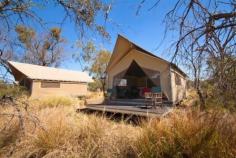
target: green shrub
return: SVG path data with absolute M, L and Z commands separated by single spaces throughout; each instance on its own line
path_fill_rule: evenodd
M 4 96 L 11 96 L 16 97 L 24 95 L 28 95 L 28 93 L 24 87 L 11 84 L 7 84 L 3 82 L 0 81 L 0 98 L 2 98 Z

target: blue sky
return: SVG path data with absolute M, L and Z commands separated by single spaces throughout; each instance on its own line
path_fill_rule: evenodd
M 135 14 L 141 1 L 137 0 L 114 0 L 112 3 L 112 9 L 109 15 L 109 19 L 105 25 L 107 30 L 111 36 L 111 40 L 109 41 L 93 36 L 89 37 L 100 47 L 112 51 L 115 44 L 116 38 L 119 33 L 142 47 L 155 54 L 168 60 L 171 58 L 171 52 L 168 51 L 168 48 L 173 40 L 170 35 L 163 41 L 165 26 L 163 22 L 164 17 L 165 13 L 169 10 L 170 2 L 172 1 L 161 1 L 160 5 L 150 11 L 147 10 L 157 1 L 153 0 L 146 1 L 140 10 L 138 15 Z M 80 70 L 79 63 L 75 62 L 71 57 L 71 54 L 76 53 L 77 49 L 73 48 L 72 47 L 78 39 L 78 32 L 75 27 L 73 23 L 69 19 L 63 24 L 62 31 L 62 35 L 67 39 L 65 52 L 67 56 L 61 67 L 76 70 Z M 45 9 L 36 10 L 40 16 L 48 22 L 48 26 L 56 26 L 55 21 L 60 21 L 63 16 L 63 11 L 62 9 L 54 6 L 54 4 L 49 3 Z M 102 17 L 98 17 L 98 22 L 102 21 Z
M 106 22 L 105 26 L 111 37 L 110 41 L 105 40 L 96 36 L 90 36 L 91 32 L 89 31 L 88 39 L 91 40 L 100 48 L 106 49 L 112 52 L 118 34 L 120 34 L 147 50 L 158 56 L 170 61 L 173 54 L 173 46 L 170 50 L 170 46 L 176 41 L 178 37 L 175 31 L 168 32 L 166 37 L 164 39 L 165 29 L 165 23 L 163 22 L 166 14 L 171 9 L 173 9 L 173 6 L 176 2 L 176 0 L 160 0 L 158 6 L 154 8 L 150 11 L 150 8 L 159 0 L 146 0 L 141 7 L 137 16 L 136 14 L 139 4 L 144 0 L 104 0 L 105 2 L 112 3 L 112 9 L 109 15 L 108 21 Z M 79 50 L 74 47 L 77 40 L 79 39 L 78 34 L 78 30 L 75 26 L 73 22 L 68 19 L 64 23 L 62 27 L 62 35 L 67 41 L 65 44 L 65 57 L 63 62 L 60 67 L 68 69 L 77 70 L 81 70 L 80 64 L 73 59 L 71 55 L 79 51 Z M 54 5 L 52 1 L 46 1 L 47 5 L 32 9 L 47 23 L 46 28 L 54 27 L 58 27 L 60 25 L 56 22 L 61 22 L 64 16 L 64 9 Z M 28 21 L 29 25 L 30 25 L 39 32 L 43 32 L 42 27 L 38 27 L 38 23 L 34 24 L 32 21 Z M 232 10 L 224 5 L 218 5 L 218 11 L 223 10 L 226 12 Z M 104 24 L 104 18 L 98 15 L 97 22 Z M 177 65 L 188 74 L 190 70 L 180 65 Z M 206 5 L 210 2 L 207 0 L 202 0 Z M 14 50 L 19 53 L 23 50 Z M 178 26 L 173 26 L 171 27 L 175 28 Z M 0 67 L 0 74 L 2 70 Z

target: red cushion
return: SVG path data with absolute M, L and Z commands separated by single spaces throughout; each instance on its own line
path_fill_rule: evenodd
M 143 95 L 147 92 L 151 92 L 151 89 L 149 88 L 143 88 L 142 91 L 142 95 Z

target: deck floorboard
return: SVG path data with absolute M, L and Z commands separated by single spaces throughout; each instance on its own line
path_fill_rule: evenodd
M 158 107 L 156 109 L 152 108 L 146 108 L 145 106 L 141 106 L 123 105 L 107 105 L 101 104 L 103 105 L 89 105 L 83 108 L 79 109 L 79 110 L 83 111 L 84 110 L 89 110 L 101 112 L 108 112 L 116 114 L 118 113 L 121 114 L 135 115 L 139 116 L 152 117 L 161 117 L 167 114 L 168 113 L 172 110 L 172 108 L 168 106 Z

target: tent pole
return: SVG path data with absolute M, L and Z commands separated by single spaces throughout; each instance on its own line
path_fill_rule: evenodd
M 146 89 L 147 87 L 147 77 L 145 77 L 146 81 Z

